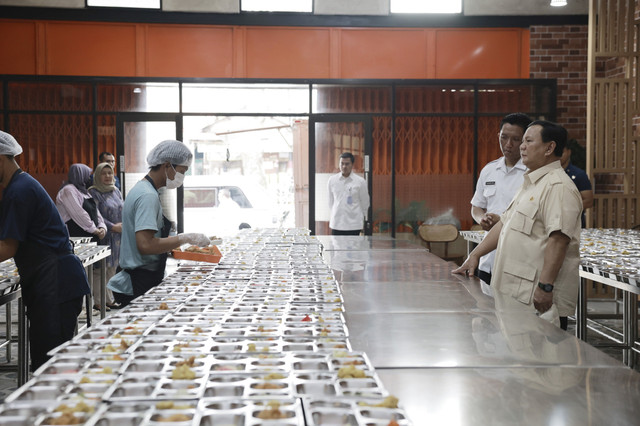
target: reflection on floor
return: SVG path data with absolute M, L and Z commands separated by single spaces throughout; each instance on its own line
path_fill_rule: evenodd
M 4 401 L 5 397 L 17 389 L 17 377 L 16 372 L 8 371 L 0 371 L 0 401 Z M 606 313 L 610 313 L 614 312 L 615 306 L 615 302 L 607 301 L 603 302 L 597 301 L 589 301 L 589 312 Z M 589 328 L 588 335 L 588 343 L 594 345 L 610 343 L 612 341 Z M 612 320 L 598 320 L 599 323 L 620 333 L 622 332 L 622 320 L 610 319 Z M 622 350 L 617 348 L 598 348 L 617 360 L 622 361 Z M 0 341 L 4 340 L 5 332 L 5 311 L 4 307 L 0 307 Z M 0 350 L 0 368 L 7 366 L 6 355 L 6 347 Z M 17 357 L 17 346 L 14 342 L 12 345 L 12 363 L 15 364 Z M 13 314 L 13 329 L 14 339 L 17 332 L 17 324 L 16 311 Z M 568 333 L 575 334 L 575 321 L 569 320 Z M 94 323 L 100 320 L 98 311 L 94 311 L 93 319 Z M 83 309 L 79 323 L 84 325 L 86 316 Z M 111 313 L 107 311 L 107 316 Z M 640 371 L 640 367 L 635 368 Z M 110 312 L 118 312 L 114 310 Z

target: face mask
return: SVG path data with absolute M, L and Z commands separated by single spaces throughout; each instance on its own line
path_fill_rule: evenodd
M 172 164 L 171 166 L 174 170 L 176 172 L 175 176 L 173 180 L 169 179 L 167 173 L 166 176 L 166 188 L 169 189 L 175 189 L 181 186 L 182 186 L 185 177 L 186 176 L 182 173 L 177 172 L 173 166 Z

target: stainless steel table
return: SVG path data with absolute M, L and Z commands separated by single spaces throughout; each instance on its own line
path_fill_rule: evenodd
M 76 245 L 75 250 L 77 256 L 78 256 L 86 270 L 90 287 L 93 292 L 93 268 L 95 263 L 100 262 L 101 275 L 100 278 L 100 284 L 101 300 L 106 302 L 106 258 L 110 256 L 111 252 L 109 246 L 96 245 L 95 243 L 86 243 L 88 244 Z M 87 314 L 86 325 L 91 327 L 92 321 L 93 295 L 89 294 L 85 299 L 85 306 Z M 106 304 L 102 302 L 100 309 L 100 317 L 104 318 L 106 314 Z
M 345 316 L 353 349 L 365 351 L 388 390 L 398 397 L 414 424 L 474 425 L 479 424 L 561 424 L 572 425 L 595 424 L 634 424 L 640 414 L 640 374 L 568 333 L 532 315 L 519 312 L 497 312 L 492 299 L 482 294 L 477 277 L 466 278 L 451 274 L 454 265 L 437 258 L 416 245 L 413 249 L 404 244 L 399 251 L 390 243 L 368 241 L 366 236 L 363 242 L 345 241 L 345 250 L 340 242 L 325 246 L 323 255 L 339 280 L 344 298 Z
M 594 273 L 592 264 L 582 258 L 579 274 L 581 279 L 576 312 L 576 337 L 586 341 L 587 337 L 587 279 L 592 281 L 622 290 L 623 298 L 623 311 L 622 315 L 623 327 L 623 343 L 607 345 L 621 348 L 623 352 L 623 360 L 626 365 L 633 368 L 637 365 L 638 355 L 634 349 L 638 336 L 638 308 L 637 295 L 640 295 L 640 284 L 637 280 L 629 279 L 618 271 L 602 271 Z M 486 231 L 460 231 L 461 236 L 467 241 L 467 255 L 472 249 L 472 245 L 481 242 L 486 235 Z M 582 231 L 582 239 L 585 240 L 585 236 L 591 241 L 598 238 L 599 234 L 611 234 L 611 230 L 601 230 L 590 229 Z M 603 259 L 609 259 L 616 254 L 603 247 Z M 630 234 L 634 232 L 630 230 L 624 230 Z M 636 247 L 629 247 L 630 252 Z M 584 240 L 581 247 L 584 248 Z M 593 241 L 587 244 L 593 245 Z M 601 257 L 597 254 L 595 258 Z M 594 258 L 594 254 L 589 257 Z

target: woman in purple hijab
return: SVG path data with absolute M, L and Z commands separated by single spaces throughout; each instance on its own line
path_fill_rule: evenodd
M 67 226 L 70 236 L 90 236 L 94 242 L 104 238 L 106 234 L 106 226 L 93 198 L 92 198 L 87 189 L 91 184 L 91 168 L 83 164 L 71 164 L 68 174 L 68 179 L 58 193 L 56 199 L 56 206 L 63 220 Z

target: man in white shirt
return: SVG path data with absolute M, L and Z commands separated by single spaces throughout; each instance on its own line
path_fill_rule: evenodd
M 330 220 L 329 225 L 332 231 L 332 235 L 359 235 L 363 228 L 364 221 L 366 217 L 370 202 L 366 181 L 361 177 L 352 172 L 355 159 L 351 152 L 346 152 L 340 155 L 340 168 L 341 172 L 330 177 L 328 181 Z
M 471 201 L 472 206 L 471 213 L 475 221 L 480 224 L 483 230 L 488 231 L 500 220 L 500 216 L 507 208 L 517 191 L 523 183 L 523 177 L 527 169 L 520 157 L 520 146 L 525 131 L 531 120 L 527 115 L 520 113 L 514 113 L 506 116 L 502 119 L 498 135 L 501 151 L 504 156 L 489 163 L 482 169 L 477 184 L 475 193 Z M 495 250 L 487 255 L 482 257 L 476 272 L 481 281 L 482 290 L 486 294 L 492 296 L 492 291 L 489 285 L 491 281 L 491 272 L 494 261 Z

